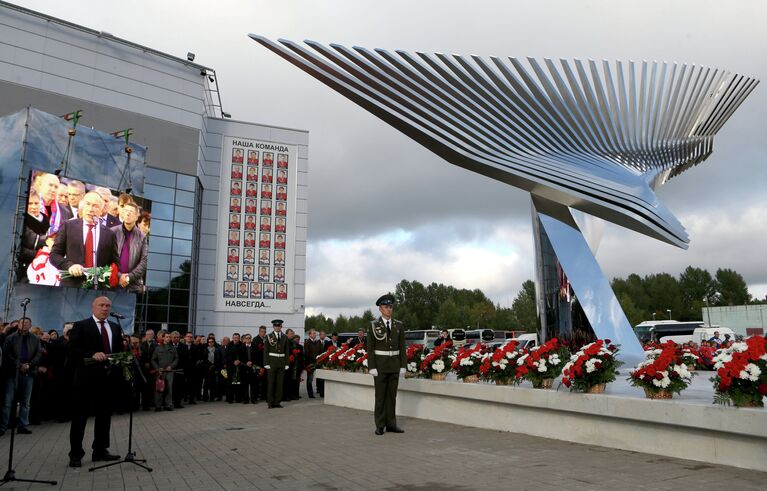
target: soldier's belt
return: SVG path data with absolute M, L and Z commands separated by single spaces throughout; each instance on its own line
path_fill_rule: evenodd
M 278 353 L 269 353 L 269 356 L 280 357 L 284 357 L 285 355 L 286 354 Z
M 392 351 L 378 350 L 374 350 L 374 354 L 381 356 L 398 356 L 400 353 L 400 351 Z

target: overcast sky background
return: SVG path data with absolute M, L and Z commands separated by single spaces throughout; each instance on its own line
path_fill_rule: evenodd
M 224 108 L 235 119 L 310 130 L 310 204 L 307 279 L 307 313 L 357 314 L 402 279 L 450 284 L 460 288 L 481 289 L 494 301 L 508 307 L 525 279 L 534 278 L 529 198 L 526 193 L 446 163 L 397 131 L 246 37 L 251 32 L 270 37 L 379 48 L 499 56 L 672 61 L 718 67 L 767 81 L 767 9 L 761 0 L 731 2 L 713 1 L 471 1 L 245 1 L 135 0 L 131 2 L 73 0 L 58 2 L 38 0 L 18 4 L 184 58 L 189 50 L 197 55 L 195 61 L 216 70 Z M 754 296 L 767 295 L 767 141 L 765 128 L 767 85 L 761 83 L 715 138 L 715 151 L 707 161 L 661 188 L 657 194 L 686 227 L 692 240 L 687 252 L 608 223 L 597 258 L 608 277 L 665 272 L 678 275 L 688 264 L 709 269 L 728 266 L 743 274 Z

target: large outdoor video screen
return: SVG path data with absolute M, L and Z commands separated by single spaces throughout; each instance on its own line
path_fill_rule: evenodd
M 29 184 L 19 245 L 16 256 L 18 281 L 31 284 L 131 292 L 138 293 L 144 290 L 147 263 L 148 237 L 151 218 L 151 203 L 144 199 L 94 184 L 39 171 L 31 171 L 29 177 Z

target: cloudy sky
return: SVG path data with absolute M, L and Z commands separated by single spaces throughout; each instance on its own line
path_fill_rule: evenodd
M 521 1 L 410 0 L 368 1 L 244 1 L 136 0 L 132 2 L 73 0 L 62 2 L 16 0 L 21 5 L 184 58 L 188 50 L 197 54 L 196 62 L 216 69 L 225 110 L 236 119 L 310 130 L 310 210 L 307 284 L 307 313 L 356 314 L 402 279 L 440 282 L 466 288 L 480 288 L 496 302 L 508 306 L 524 280 L 534 277 L 529 198 L 524 192 L 447 164 L 397 131 L 249 39 L 247 33 L 300 41 L 304 39 L 376 48 L 498 56 L 675 61 L 723 68 L 767 81 L 767 12 L 762 1 Z M 608 277 L 665 272 L 677 274 L 689 264 L 710 269 L 728 267 L 743 273 L 754 296 L 767 295 L 767 141 L 764 121 L 767 110 L 767 85 L 760 84 L 717 136 L 712 158 L 660 189 L 658 195 L 686 227 L 692 240 L 687 252 L 608 224 L 597 257 Z

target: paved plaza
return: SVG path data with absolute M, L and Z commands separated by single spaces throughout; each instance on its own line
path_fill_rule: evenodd
M 134 448 L 155 470 L 150 473 L 128 463 L 89 473 L 89 453 L 80 469 L 68 469 L 68 424 L 51 423 L 32 427 L 34 434 L 16 436 L 16 469 L 18 477 L 58 480 L 58 490 L 185 490 L 306 489 L 310 490 L 361 489 L 444 490 L 503 489 L 698 489 L 722 486 L 731 489 L 766 489 L 767 474 L 651 455 L 408 418 L 399 420 L 406 433 L 374 436 L 371 413 L 325 405 L 319 399 L 307 400 L 305 396 L 300 402 L 286 403 L 284 409 L 267 410 L 265 403 L 254 405 L 203 403 L 172 412 L 141 412 L 136 414 Z M 128 415 L 113 418 L 111 450 L 123 456 L 127 449 Z M 9 434 L 0 439 L 0 462 L 6 468 Z M 90 420 L 86 437 L 86 449 L 90 444 L 92 424 Z M 27 485 L 16 484 L 5 489 L 29 489 Z M 51 486 L 33 485 L 31 489 L 55 489 Z

